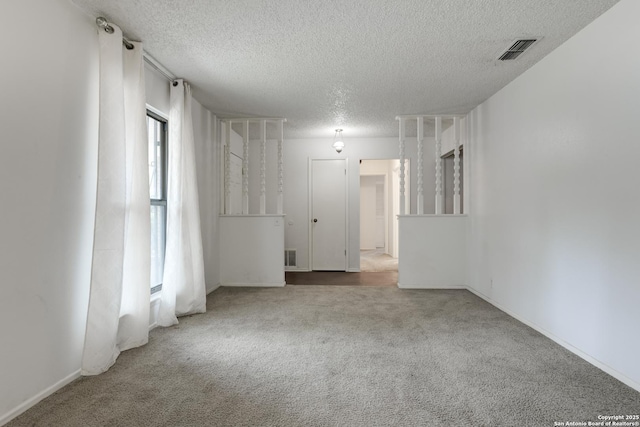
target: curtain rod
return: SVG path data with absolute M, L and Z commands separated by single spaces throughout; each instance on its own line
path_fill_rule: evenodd
M 150 55 L 143 49 L 143 58 L 145 61 L 147 63 L 156 70 L 169 80 L 172 81 L 176 80 L 176 77 L 168 70 L 154 58 Z M 96 18 L 96 23 L 98 27 L 103 29 L 110 34 L 114 33 L 114 29 L 103 16 Z M 134 45 L 128 40 L 123 36 L 123 43 L 127 49 L 131 50 L 134 49 Z
M 143 58 L 147 64 L 148 64 L 157 71 L 170 81 L 172 82 L 178 78 L 174 75 L 160 63 L 154 58 L 145 51 L 143 49 Z
M 104 17 L 99 17 L 97 18 L 96 19 L 96 23 L 98 27 L 104 29 L 108 34 L 112 34 L 114 33 L 114 29 L 108 22 Z M 130 41 L 123 37 L 123 43 L 127 49 L 131 50 L 134 49 L 134 46 Z

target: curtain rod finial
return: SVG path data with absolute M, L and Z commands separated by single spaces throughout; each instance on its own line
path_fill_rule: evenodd
M 106 32 L 110 34 L 114 32 L 113 28 L 104 17 L 97 17 L 96 19 L 96 23 L 98 27 L 103 28 Z

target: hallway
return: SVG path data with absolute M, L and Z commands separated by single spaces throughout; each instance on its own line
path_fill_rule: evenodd
M 345 272 L 321 271 L 307 272 L 285 272 L 285 280 L 287 285 L 322 285 L 345 286 L 374 286 L 397 287 L 398 272 L 397 271 L 375 272 L 361 272 L 357 273 Z
M 349 286 L 389 286 L 396 287 L 398 279 L 398 259 L 384 253 L 382 247 L 374 250 L 360 250 L 360 256 L 361 272 L 326 271 L 296 272 L 289 271 L 285 273 L 285 280 L 287 285 L 326 285 Z
M 384 248 L 379 248 L 372 250 L 360 250 L 360 268 L 361 272 L 381 272 L 398 271 L 398 259 L 392 257 L 388 254 L 384 253 Z

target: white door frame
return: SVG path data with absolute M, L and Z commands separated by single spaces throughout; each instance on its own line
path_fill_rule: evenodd
M 307 223 L 308 231 L 308 255 L 309 271 L 313 271 L 313 228 L 311 225 L 312 221 L 313 193 L 312 178 L 313 161 L 332 160 L 344 160 L 346 172 L 345 181 L 345 245 L 346 249 L 345 264 L 345 271 L 350 271 L 349 263 L 350 257 L 350 232 L 349 209 L 349 163 L 348 158 L 316 158 L 308 157 L 308 219 Z

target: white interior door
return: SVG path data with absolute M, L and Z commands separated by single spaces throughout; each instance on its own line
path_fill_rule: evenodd
M 311 160 L 311 212 L 312 244 L 312 270 L 339 271 L 346 271 L 346 160 L 342 159 L 334 160 Z

